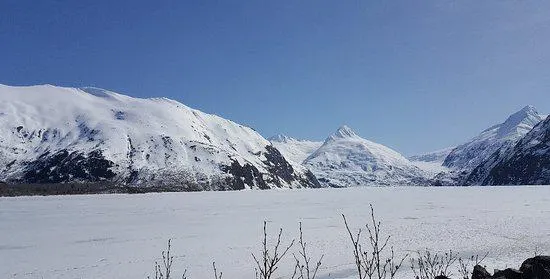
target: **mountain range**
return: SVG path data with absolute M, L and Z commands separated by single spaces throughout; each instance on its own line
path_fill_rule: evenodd
M 11 183 L 52 183 L 108 181 L 123 185 L 151 186 L 166 185 L 175 186 L 183 190 L 210 190 L 321 187 L 313 174 L 303 166 L 287 161 L 272 144 L 252 129 L 219 117 L 192 109 L 178 102 L 163 98 L 139 99 L 96 88 L 65 88 L 46 85 L 25 87 L 0 86 L 0 180 Z
M 295 154 L 299 153 L 302 165 L 311 170 L 316 176 L 323 186 L 330 187 L 372 186 L 407 185 L 427 185 L 429 182 L 424 172 L 399 153 L 383 145 L 361 138 L 350 128 L 344 125 L 335 132 L 327 137 L 324 142 L 314 142 L 300 141 L 283 137 L 286 140 L 271 139 L 275 146 L 280 149 L 284 156 L 295 157 Z M 300 152 L 286 153 L 290 150 L 292 151 L 299 150 Z M 314 145 L 315 149 L 311 149 Z
M 140 99 L 97 88 L 67 88 L 48 85 L 20 87 L 0 85 L 0 181 L 13 184 L 76 183 L 93 183 L 104 182 L 135 187 L 165 186 L 184 191 L 211 190 L 224 190 L 408 185 L 413 186 L 448 185 L 485 185 L 550 184 L 550 120 L 530 105 L 509 116 L 506 120 L 483 131 L 477 136 L 458 146 L 407 158 L 386 146 L 363 138 L 346 125 L 340 127 L 323 141 L 298 140 L 284 135 L 279 135 L 266 139 L 252 129 L 225 119 L 190 108 L 179 102 L 164 98 Z
M 541 138 L 545 138 L 541 134 L 549 129 L 536 126 L 548 117 L 539 113 L 534 106 L 528 106 L 509 116 L 506 120 L 483 131 L 477 136 L 460 145 L 406 158 L 397 152 L 386 147 L 361 138 L 348 127 L 344 126 L 326 139 L 324 143 L 297 140 L 286 136 L 271 137 L 272 142 L 285 156 L 290 157 L 301 154 L 296 162 L 300 162 L 314 173 L 322 185 L 328 187 L 344 187 L 358 185 L 373 186 L 396 185 L 495 185 L 528 184 L 550 184 L 542 156 L 536 154 L 545 154 L 550 152 L 543 148 L 547 143 L 550 147 L 550 141 Z M 529 161 L 532 163 L 523 172 L 513 171 L 516 165 Z M 536 150 L 525 147 L 527 138 L 537 138 Z M 511 173 L 515 173 L 515 177 L 502 178 Z M 531 135 L 538 131 L 537 136 Z

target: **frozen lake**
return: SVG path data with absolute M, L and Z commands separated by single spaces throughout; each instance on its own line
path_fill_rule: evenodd
M 224 274 L 224 278 L 254 278 L 252 253 L 258 251 L 261 238 L 262 222 L 267 219 L 272 235 L 282 226 L 286 242 L 297 236 L 298 222 L 302 220 L 306 239 L 314 256 L 325 254 L 320 278 L 346 278 L 353 275 L 353 256 L 340 214 L 345 213 L 349 221 L 356 229 L 368 221 L 370 202 L 374 205 L 377 216 L 383 223 L 383 232 L 391 234 L 396 251 L 406 253 L 427 248 L 439 251 L 452 249 L 465 255 L 490 253 L 485 263 L 489 268 L 519 265 L 522 260 L 533 255 L 536 249 L 544 253 L 550 253 L 550 187 L 482 187 L 446 188 L 392 187 L 309 190 L 224 192 L 168 193 L 133 195 L 103 195 L 0 198 L 0 278 L 146 278 L 169 238 L 173 239 L 174 266 L 188 268 L 189 278 L 212 278 L 211 266 L 213 259 Z M 289 256 L 278 274 L 284 279 L 293 266 Z

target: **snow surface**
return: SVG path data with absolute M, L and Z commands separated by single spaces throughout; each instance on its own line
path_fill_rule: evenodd
M 415 155 L 408 158 L 412 164 L 421 169 L 430 177 L 432 178 L 441 173 L 446 173 L 450 171 L 450 169 L 442 165 L 445 159 L 455 147 L 447 148 L 431 152 L 419 155 Z
M 412 164 L 420 169 L 425 172 L 427 176 L 431 178 L 436 177 L 434 176 L 443 172 L 444 173 L 451 171 L 452 170 L 440 164 L 442 163 L 437 162 L 433 162 L 415 161 L 411 161 Z
M 533 255 L 536 248 L 544 254 L 550 251 L 550 187 L 440 187 L 436 188 L 410 187 L 365 188 L 340 189 L 248 191 L 234 192 L 164 193 L 137 195 L 103 195 L 0 198 L 0 278 L 37 278 L 82 279 L 146 278 L 169 238 L 173 239 L 174 266 L 180 271 L 186 266 L 190 278 L 212 278 L 211 267 L 213 259 L 226 278 L 253 278 L 253 261 L 250 254 L 259 250 L 262 222 L 267 219 L 269 232 L 274 235 L 279 227 L 284 227 L 284 242 L 297 235 L 297 222 L 303 222 L 305 236 L 314 257 L 325 254 L 320 278 L 353 278 L 352 254 L 340 214 L 344 213 L 354 228 L 358 228 L 366 222 L 369 213 L 368 204 L 373 203 L 386 233 L 391 233 L 396 252 L 402 254 L 426 248 L 441 251 L 452 249 L 465 255 L 490 253 L 485 262 L 489 269 L 519 266 L 524 259 Z M 291 272 L 292 262 L 288 257 L 282 264 L 279 276 L 284 279 Z M 401 273 L 399 278 L 411 278 L 409 273 Z
M 283 155 L 287 159 L 296 163 L 301 164 L 314 152 L 323 144 L 323 142 L 304 140 L 300 140 L 296 139 L 283 135 L 278 135 L 268 138 L 271 142 Z
M 456 147 L 450 147 L 446 148 L 427 153 L 423 154 L 410 156 L 408 159 L 413 162 L 426 162 L 437 163 L 441 165 L 449 154 L 449 153 L 453 151 Z

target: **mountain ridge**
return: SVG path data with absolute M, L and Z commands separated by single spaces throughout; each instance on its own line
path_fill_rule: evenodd
M 450 152 L 443 162 L 443 166 L 455 169 L 472 170 L 496 151 L 501 148 L 515 144 L 520 139 L 531 130 L 534 126 L 542 121 L 544 116 L 539 113 L 534 106 L 529 105 L 507 117 L 505 121 L 482 131 L 479 135 L 471 139 L 465 143 L 458 146 Z
M 523 163 L 513 158 L 524 158 L 526 164 L 545 162 L 539 154 L 546 154 L 545 115 L 539 113 L 534 106 L 527 106 L 507 117 L 505 121 L 482 131 L 479 135 L 456 147 L 407 158 L 391 148 L 363 138 L 347 125 L 342 125 L 322 141 L 297 140 L 286 135 L 277 135 L 266 139 L 253 129 L 212 114 L 207 114 L 167 98 L 136 98 L 96 87 L 71 88 L 50 85 L 12 86 L 0 84 L 0 153 L 0 181 L 22 183 L 112 182 L 116 184 L 138 186 L 157 185 L 175 185 L 183 190 L 228 190 L 280 188 L 415 185 L 453 184 L 488 185 L 518 181 L 529 183 L 539 181 L 531 177 L 536 174 L 544 178 L 546 174 L 533 171 L 534 165 L 529 165 L 531 178 L 524 179 L 510 169 L 510 164 L 517 166 Z M 514 177 L 504 178 L 502 169 L 507 169 Z
M 500 149 L 476 168 L 472 172 L 466 179 L 464 184 L 471 185 L 546 185 L 550 184 L 550 117 L 547 118 L 538 124 L 514 145 Z
M 1 85 L 0 90 L 0 129 L 4 131 L 0 138 L 0 180 L 21 183 L 52 183 L 82 181 L 111 181 L 122 184 L 142 185 L 150 183 L 179 185 L 185 190 L 295 188 L 300 187 L 321 187 L 313 175 L 300 165 L 289 163 L 272 144 L 252 129 L 217 116 L 201 112 L 176 101 L 165 98 L 135 98 L 99 88 L 72 88 L 47 85 L 23 87 Z

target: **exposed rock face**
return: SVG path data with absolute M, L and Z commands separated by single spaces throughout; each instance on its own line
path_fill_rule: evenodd
M 528 259 L 523 262 L 519 270 L 508 268 L 504 270 L 495 270 L 495 272 L 492 276 L 484 267 L 478 265 L 475 266 L 472 273 L 472 279 L 550 279 L 550 256 L 538 256 Z
M 492 278 L 497 279 L 522 279 L 523 277 L 523 272 L 520 271 L 515 269 L 509 268 L 508 268 L 504 270 L 498 270 L 493 274 Z
M 272 146 L 266 146 L 267 151 L 265 154 L 266 159 L 264 162 L 267 166 L 270 173 L 274 174 L 273 179 L 281 179 L 287 183 L 291 183 L 295 179 L 293 175 L 294 174 L 294 170 L 291 164 L 286 161 L 286 160 L 277 149 Z
M 62 150 L 54 154 L 44 153 L 35 160 L 27 163 L 24 167 L 24 173 L 21 181 L 28 183 L 58 183 L 70 181 L 78 181 L 95 182 L 112 179 L 116 175 L 111 169 L 115 163 L 105 159 L 100 150 L 95 150 L 85 154 L 75 151 L 70 153 L 66 150 Z
M 236 190 L 245 189 L 247 185 L 253 185 L 260 189 L 269 189 L 269 185 L 274 185 L 279 188 L 281 188 L 285 185 L 297 182 L 304 187 L 315 188 L 320 188 L 321 186 L 314 175 L 309 171 L 305 171 L 303 176 L 297 176 L 291 164 L 286 161 L 285 159 L 277 149 L 271 146 L 266 146 L 267 153 L 265 154 L 266 160 L 263 162 L 266 164 L 269 171 L 269 175 L 262 175 L 258 169 L 255 166 L 248 164 L 241 166 L 237 161 L 233 161 L 231 166 L 221 168 L 226 172 L 232 175 L 234 177 L 227 181 L 230 189 Z
M 229 189 L 236 190 L 241 190 L 246 188 L 246 185 L 254 186 L 260 189 L 268 189 L 267 183 L 265 181 L 262 177 L 258 169 L 250 164 L 244 164 L 242 167 L 237 161 L 233 161 L 231 166 L 222 166 L 222 170 L 226 171 L 227 173 L 233 175 L 227 181 Z
M 550 256 L 536 256 L 536 257 L 528 259 L 521 264 L 520 271 L 524 273 L 524 278 L 550 279 Z
M 0 172 L 0 180 L 12 183 L 70 183 L 109 182 L 118 185 L 131 185 L 135 187 L 164 187 L 172 189 L 193 191 L 204 190 L 252 189 L 320 187 L 319 182 L 306 168 L 287 159 L 268 141 L 252 129 L 214 115 L 207 114 L 190 108 L 176 101 L 161 98 L 147 99 L 134 98 L 105 90 L 94 88 L 75 89 L 51 86 L 13 87 L 0 85 Z
M 492 275 L 483 267 L 479 265 L 475 265 L 472 272 L 472 279 L 488 279 L 492 277 Z

